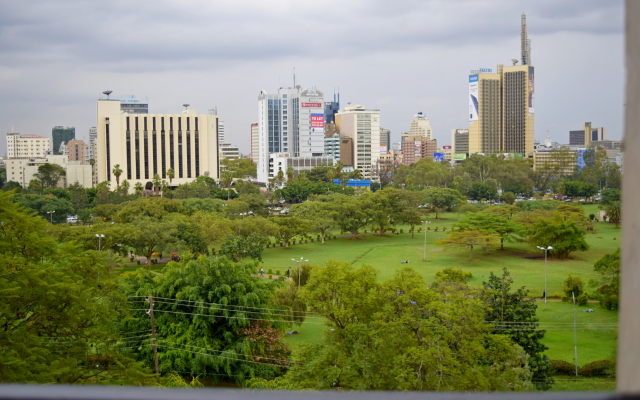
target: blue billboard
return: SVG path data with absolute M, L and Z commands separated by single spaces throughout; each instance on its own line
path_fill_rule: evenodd
M 440 162 L 444 161 L 444 153 L 440 152 L 435 152 L 433 156 L 433 161 L 436 162 Z

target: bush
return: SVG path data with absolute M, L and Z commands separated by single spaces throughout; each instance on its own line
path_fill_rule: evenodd
M 427 226 L 427 231 L 430 231 L 431 227 L 430 229 L 430 226 Z
M 436 232 L 440 229 L 439 228 L 437 225 L 434 229 L 435 233 Z
M 576 299 L 583 293 L 584 288 L 584 284 L 582 280 L 577 276 L 570 274 L 569 273 L 567 278 L 564 282 L 564 287 L 563 289 L 565 293 L 566 298 L 568 298 L 570 302 L 572 298 L 572 293 L 575 295 Z
M 578 372 L 580 376 L 597 377 L 615 377 L 615 363 L 609 360 L 598 360 L 587 364 L 579 368 Z
M 141 265 L 141 261 L 139 260 L 137 260 L 137 265 Z
M 558 360 L 552 359 L 550 361 L 553 374 L 558 375 L 575 375 L 575 365 L 566 361 L 562 360 Z
M 267 272 L 269 272 L 267 273 L 271 275 L 273 272 L 273 271 L 270 267 Z
M 270 274 L 268 276 L 269 279 L 272 279 L 272 276 L 274 275 Z
M 276 270 L 276 275 L 280 276 L 281 275 L 281 271 L 279 270 L 280 269 Z
M 134 256 L 130 257 L 130 261 L 133 262 L 134 261 L 134 257 L 132 257 Z
M 576 300 L 577 305 L 581 306 L 585 306 L 588 302 L 588 294 L 589 293 L 585 292 L 584 293 L 577 297 Z
M 422 227 L 419 227 L 418 229 L 418 233 L 421 233 L 422 229 Z
M 404 233 L 404 229 L 402 228 L 400 228 L 399 232 L 402 233 Z

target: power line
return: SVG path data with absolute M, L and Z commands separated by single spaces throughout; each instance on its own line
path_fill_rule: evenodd
M 224 311 L 237 312 L 241 312 L 249 314 L 256 314 L 265 315 L 263 314 L 285 317 L 289 317 L 293 315 L 289 314 L 271 313 L 260 311 L 255 311 L 237 310 L 231 309 L 219 308 L 214 311 Z M 201 307 L 200 305 L 180 304 L 154 300 L 154 304 L 164 304 L 182 307 Z M 305 318 L 323 320 L 326 318 L 320 317 L 305 316 Z M 295 314 L 293 317 L 297 317 Z M 272 308 L 268 310 L 273 310 Z
M 198 354 L 211 357 L 218 358 L 226 359 L 234 361 L 246 362 L 251 363 L 265 365 L 269 365 L 277 367 L 286 367 L 282 365 L 280 365 L 255 361 L 236 359 L 222 356 L 199 352 L 187 350 L 159 344 L 158 346 L 175 350 Z
M 281 359 L 271 358 L 260 356 L 246 355 L 246 354 L 230 352 L 225 350 L 217 350 L 201 347 L 190 345 L 179 343 L 163 340 L 158 340 L 158 342 L 171 343 L 171 344 L 185 346 L 198 349 L 209 351 L 213 351 L 221 353 L 230 354 L 248 357 L 254 357 L 254 358 L 258 357 L 263 359 L 275 361 L 295 363 L 302 364 L 302 362 L 286 359 Z
M 196 301 L 176 299 L 171 298 L 155 297 L 154 295 L 154 300 L 156 303 L 155 299 L 165 300 L 169 300 L 177 302 L 194 303 L 199 303 L 208 305 L 212 305 L 228 307 L 244 308 L 253 309 L 276 311 L 283 311 L 299 313 L 308 314 L 318 314 L 310 311 L 298 311 L 282 309 L 277 309 L 265 307 L 259 307 L 245 306 L 226 304 L 216 303 L 212 303 L 200 301 Z M 131 297 L 147 297 L 145 296 L 128 296 Z
M 200 316 L 218 318 L 238 319 L 245 320 L 261 321 L 274 322 L 281 322 L 290 323 L 293 321 L 270 319 L 265 319 L 242 317 L 238 317 L 219 315 L 206 314 L 192 313 L 154 309 L 154 312 L 163 313 L 181 314 L 188 315 Z M 324 325 L 324 323 L 310 322 L 306 322 L 309 324 Z M 131 309 L 136 311 L 149 311 L 146 309 Z

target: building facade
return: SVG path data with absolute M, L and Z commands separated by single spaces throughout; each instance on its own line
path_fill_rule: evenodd
M 378 165 L 378 160 L 380 156 L 380 110 L 368 110 L 362 105 L 347 105 L 344 109 L 339 111 L 336 115 L 336 125 L 337 129 L 344 141 L 345 137 L 351 139 L 351 143 L 353 151 L 353 167 L 361 172 L 364 179 L 375 180 L 373 168 Z M 342 151 L 342 140 L 341 142 L 341 160 L 344 165 L 348 165 L 346 163 L 345 152 Z
M 180 114 L 134 114 L 122 113 L 119 100 L 100 99 L 97 103 L 97 123 L 98 143 L 97 172 L 99 181 L 109 181 L 112 187 L 116 187 L 116 178 L 112 172 L 115 165 L 119 165 L 121 170 L 120 181 L 127 179 L 132 187 L 139 182 L 147 189 L 151 189 L 153 177 L 156 173 L 164 180 L 171 181 L 171 186 L 188 183 L 202 175 L 219 179 L 218 116 L 208 114 L 197 114 L 195 110 L 185 110 Z M 173 179 L 169 179 L 166 172 L 171 169 L 175 172 Z
M 322 157 L 324 150 L 324 94 L 315 88 L 305 89 L 298 85 L 294 87 L 280 88 L 276 94 L 269 94 L 263 90 L 258 97 L 258 157 L 256 161 L 257 167 L 258 181 L 267 183 L 270 176 L 269 161 L 272 153 L 288 153 L 293 157 Z
M 380 133 L 380 142 L 381 148 L 385 148 L 385 152 L 386 150 L 387 152 L 391 150 L 391 132 L 389 129 L 381 128 Z
M 458 153 L 465 154 L 469 153 L 469 129 L 452 129 L 451 134 L 451 153 L 454 154 Z
M 607 141 L 607 132 L 606 128 L 602 127 L 592 127 L 591 123 L 587 122 L 582 128 L 581 130 L 570 131 L 569 136 L 569 145 L 574 146 L 582 146 L 589 145 L 588 141 L 589 142 L 602 141 Z M 590 132 L 590 138 L 589 135 L 589 130 Z
M 295 176 L 304 171 L 311 171 L 314 167 L 333 164 L 335 161 L 333 157 L 324 156 L 320 157 L 294 157 L 289 153 L 271 153 L 269 161 L 269 176 L 272 178 L 276 176 L 281 171 L 286 176 L 289 167 L 292 168 Z
M 47 155 L 50 150 L 50 139 L 48 138 L 34 134 L 6 133 L 7 147 L 7 158 L 24 158 L 43 157 Z
M 421 136 L 425 137 L 429 140 L 432 139 L 432 130 L 429 119 L 421 112 L 418 112 L 411 121 L 409 130 L 403 135 L 410 136 Z
M 71 140 L 65 144 L 61 146 L 63 150 L 62 154 L 67 156 L 70 161 L 77 161 L 83 164 L 89 164 L 90 154 L 89 146 L 82 140 Z
M 469 76 L 469 154 L 516 153 L 532 159 L 534 147 L 534 67 L 530 65 L 520 65 L 508 66 L 498 65 L 496 74 L 489 69 L 474 70 Z
M 58 187 L 65 188 L 72 184 L 77 183 L 86 188 L 92 187 L 92 173 L 90 165 L 83 164 L 78 161 L 70 161 L 66 155 L 47 155 L 43 157 L 23 158 L 9 159 L 5 160 L 7 169 L 7 181 L 11 181 L 18 182 L 22 187 L 27 188 L 32 179 L 37 179 L 38 167 L 45 164 L 56 164 L 65 169 L 65 175 L 58 183 Z
M 52 130 L 52 152 L 55 154 L 61 154 L 61 145 L 66 143 L 70 140 L 75 140 L 75 127 L 71 127 L 55 126 Z
M 259 143 L 258 126 L 258 122 L 255 122 L 251 124 L 250 128 L 251 150 L 250 159 L 254 161 L 254 163 L 257 159 L 259 151 Z
M 123 95 L 119 97 L 121 110 L 123 113 L 138 114 L 148 114 L 149 108 L 149 102 L 147 98 L 140 98 L 134 95 Z

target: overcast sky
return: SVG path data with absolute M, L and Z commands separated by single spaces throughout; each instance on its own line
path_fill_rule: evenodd
M 342 105 L 350 102 L 381 110 L 381 125 L 392 130 L 392 140 L 397 142 L 416 112 L 422 111 L 430 120 L 439 145 L 450 144 L 450 130 L 468 127 L 468 74 L 471 69 L 496 68 L 497 64 L 510 65 L 511 58 L 520 58 L 520 14 L 527 13 L 528 33 L 532 43 L 532 64 L 536 67 L 535 138 L 568 142 L 569 130 L 580 129 L 585 121 L 607 128 L 609 139 L 622 138 L 623 96 L 623 2 L 619 0 L 353 0 L 349 1 L 237 0 L 103 0 L 0 0 L 0 128 L 5 132 L 33 133 L 50 136 L 53 125 L 76 126 L 76 138 L 87 139 L 89 127 L 96 125 L 95 103 L 105 89 L 113 90 L 112 96 L 130 94 L 149 98 L 151 113 L 180 113 L 185 102 L 202 114 L 216 106 L 226 126 L 228 140 L 248 153 L 250 124 L 257 119 L 257 98 L 261 89 L 273 94 L 282 85 L 291 86 L 294 66 L 298 85 L 318 87 L 328 101 L 339 87 Z M 0 140 L 0 155 L 6 154 L 6 140 Z

